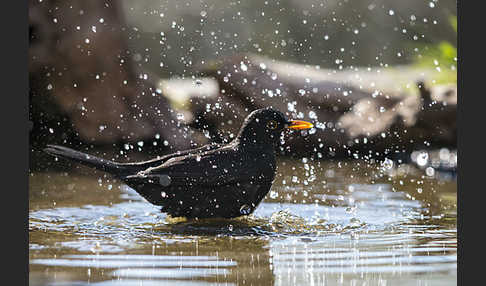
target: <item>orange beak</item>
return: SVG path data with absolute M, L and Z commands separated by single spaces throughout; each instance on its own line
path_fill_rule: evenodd
M 306 121 L 296 120 L 292 120 L 289 122 L 290 124 L 287 128 L 293 129 L 296 130 L 301 130 L 313 128 L 315 126 L 311 123 Z

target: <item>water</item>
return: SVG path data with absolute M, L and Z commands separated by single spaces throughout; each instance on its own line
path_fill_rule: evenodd
M 30 285 L 217 285 L 456 285 L 457 257 L 456 206 L 456 181 L 437 172 L 432 176 L 426 175 L 424 171 L 408 165 L 385 167 L 381 164 L 369 165 L 358 161 L 336 162 L 315 162 L 308 160 L 279 160 L 277 177 L 270 193 L 251 216 L 228 220 L 217 219 L 196 221 L 168 217 L 136 194 L 132 189 L 108 177 L 84 168 L 77 172 L 61 173 L 35 173 L 30 176 L 29 251 L 30 263 Z

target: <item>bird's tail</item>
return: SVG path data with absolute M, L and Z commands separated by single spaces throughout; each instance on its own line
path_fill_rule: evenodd
M 97 157 L 78 151 L 66 147 L 55 145 L 48 145 L 44 150 L 45 152 L 54 156 L 66 158 L 80 163 L 87 166 L 109 173 L 114 175 L 121 176 L 126 174 L 128 170 L 128 166 L 115 162 Z

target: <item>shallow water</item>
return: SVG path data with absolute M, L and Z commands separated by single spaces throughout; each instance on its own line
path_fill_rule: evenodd
M 102 174 L 84 168 L 66 173 L 34 173 L 30 175 L 29 251 L 30 263 L 30 285 L 203 285 L 456 285 L 457 256 L 456 203 L 457 186 L 453 177 L 436 172 L 431 177 L 422 170 L 409 165 L 368 164 L 358 161 L 328 162 L 287 160 L 279 160 L 277 177 L 271 191 L 251 216 L 228 220 L 191 221 L 168 217 L 136 194 L 132 189 Z

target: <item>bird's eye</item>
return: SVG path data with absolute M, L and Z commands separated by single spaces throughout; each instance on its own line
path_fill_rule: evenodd
M 273 130 L 277 128 L 278 127 L 278 123 L 276 121 L 272 120 L 271 120 L 267 122 L 267 128 Z

